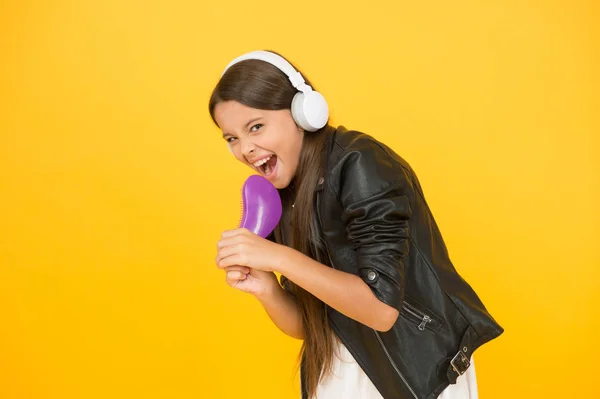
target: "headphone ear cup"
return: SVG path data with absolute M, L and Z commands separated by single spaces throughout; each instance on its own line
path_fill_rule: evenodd
M 304 93 L 298 91 L 292 99 L 291 110 L 292 116 L 297 125 L 306 131 L 312 131 L 312 129 L 307 122 L 303 111 Z
M 324 97 L 319 93 L 315 91 L 310 91 L 306 93 L 299 92 L 293 97 L 291 108 L 292 115 L 297 124 L 306 131 L 313 132 L 325 126 L 329 117 L 328 105 Z

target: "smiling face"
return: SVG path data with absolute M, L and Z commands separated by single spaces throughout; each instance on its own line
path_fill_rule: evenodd
M 248 107 L 236 101 L 225 101 L 216 105 L 214 109 L 214 117 L 234 155 L 241 162 L 247 165 L 269 180 L 276 188 L 281 189 L 287 187 L 295 175 L 299 160 L 304 135 L 304 131 L 296 125 L 289 109 L 277 110 L 265 110 Z

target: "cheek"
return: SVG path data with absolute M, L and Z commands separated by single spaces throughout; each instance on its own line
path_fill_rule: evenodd
M 234 153 L 235 157 L 238 161 L 242 163 L 247 164 L 247 162 L 244 156 L 238 151 L 237 151 L 235 152 Z
M 298 165 L 302 146 L 302 137 L 295 136 L 291 139 L 283 142 L 281 148 L 280 154 L 278 154 L 286 168 L 289 172 L 293 174 Z
M 244 163 L 246 163 L 245 157 L 242 155 L 238 145 L 233 145 L 235 146 L 229 145 L 228 144 L 228 148 L 230 152 L 235 158 L 238 161 Z
M 290 135 L 289 139 L 286 143 L 287 147 L 288 157 L 290 157 L 290 161 L 297 162 L 301 152 L 302 148 L 303 138 L 303 134 L 296 131 L 293 131 Z

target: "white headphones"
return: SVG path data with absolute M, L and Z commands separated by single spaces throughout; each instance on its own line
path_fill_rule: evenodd
M 222 75 L 233 65 L 244 60 L 253 59 L 265 61 L 275 66 L 287 75 L 293 86 L 298 91 L 292 101 L 291 108 L 291 112 L 296 124 L 306 131 L 313 132 L 325 126 L 328 120 L 329 114 L 328 106 L 324 97 L 319 93 L 306 84 L 304 79 L 301 75 L 289 62 L 279 55 L 266 51 L 253 51 L 236 58 L 227 65 Z

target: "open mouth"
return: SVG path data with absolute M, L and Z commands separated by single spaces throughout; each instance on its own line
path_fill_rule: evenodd
M 263 174 L 266 177 L 270 177 L 275 171 L 278 160 L 276 155 L 273 155 L 268 158 L 265 158 L 257 167 Z

